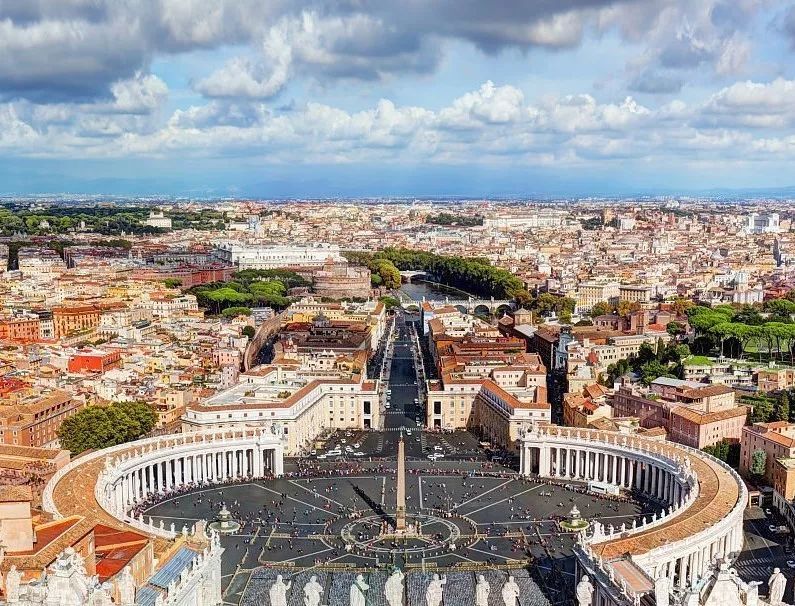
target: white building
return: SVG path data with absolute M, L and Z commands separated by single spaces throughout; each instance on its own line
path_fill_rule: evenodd
M 499 215 L 485 218 L 483 224 L 486 229 L 497 229 L 518 230 L 534 228 L 556 228 L 562 226 L 568 213 L 561 211 L 538 211 L 531 214 L 516 216 Z
M 335 245 L 322 243 L 311 246 L 263 245 L 250 245 L 226 242 L 216 247 L 214 255 L 224 263 L 238 266 L 240 270 L 247 269 L 271 269 L 293 267 L 321 267 L 328 261 L 339 262 L 343 261 L 340 251 L 339 246 Z
M 149 216 L 144 223 L 149 226 L 166 229 L 172 229 L 172 220 L 164 215 L 162 211 L 151 211 Z
M 133 309 L 142 309 L 148 311 L 152 317 L 164 319 L 177 316 L 182 316 L 188 313 L 199 311 L 196 297 L 190 294 L 174 295 L 167 293 L 144 293 L 140 299 L 136 300 L 133 304 Z
M 775 233 L 779 233 L 780 230 L 778 213 L 751 213 L 747 218 L 745 230 L 747 234 Z
M 222 391 L 198 404 L 191 405 L 182 417 L 183 432 L 211 429 L 223 430 L 270 426 L 275 424 L 283 431 L 286 455 L 295 455 L 307 449 L 317 437 L 329 429 L 366 429 L 379 427 L 378 382 L 352 378 L 340 378 L 340 373 L 319 369 L 314 372 L 270 366 L 256 368 L 240 376 L 240 381 L 234 386 Z

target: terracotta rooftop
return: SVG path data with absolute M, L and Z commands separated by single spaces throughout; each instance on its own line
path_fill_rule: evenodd
M 697 457 L 688 452 L 684 454 L 690 459 L 692 468 L 699 480 L 699 493 L 694 503 L 683 512 L 670 521 L 654 527 L 647 531 L 595 545 L 594 552 L 600 557 L 609 561 L 629 553 L 636 555 L 645 553 L 668 543 L 685 540 L 710 527 L 726 517 L 734 507 L 740 495 L 740 488 L 737 481 L 728 470 L 705 458 Z M 666 444 L 672 451 L 677 448 L 672 444 Z
M 29 502 L 33 500 L 32 489 L 29 485 L 4 485 L 0 491 L 0 502 L 20 502 L 25 501 Z
M 94 490 L 97 478 L 105 463 L 101 456 L 71 470 L 58 482 L 53 493 L 53 500 L 60 514 L 64 516 L 78 515 L 90 520 L 92 526 L 97 524 L 120 531 L 130 531 L 129 527 L 106 512 L 95 499 Z M 153 541 L 156 555 L 168 548 L 169 542 L 165 540 L 152 537 L 147 537 Z
M 695 424 L 700 425 L 717 422 L 737 417 L 747 417 L 747 407 L 743 406 L 739 406 L 711 413 L 702 413 L 684 406 L 680 406 L 675 408 L 671 411 L 671 415 L 676 415 Z

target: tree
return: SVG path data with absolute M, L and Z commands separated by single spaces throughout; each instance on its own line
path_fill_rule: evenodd
M 765 395 L 757 395 L 759 396 L 745 397 L 744 400 L 753 406 L 750 416 L 751 423 L 763 422 L 767 422 L 772 418 L 774 402 L 772 399 Z
M 514 297 L 518 307 L 526 309 L 532 309 L 535 303 L 535 300 L 530 293 L 525 290 L 521 290 L 516 293 Z
M 684 334 L 685 330 L 683 325 L 676 321 L 670 321 L 666 326 L 666 330 L 668 334 L 675 338 L 679 336 Z
M 657 359 L 657 354 L 652 346 L 648 343 L 642 343 L 639 348 L 637 356 L 637 362 L 638 366 L 641 366 L 652 361 Z
M 182 286 L 182 280 L 175 278 L 167 278 L 162 281 L 166 287 L 172 289 L 178 288 Z
M 388 310 L 390 310 L 401 306 L 401 302 L 398 298 L 390 296 L 383 296 L 378 299 L 385 305 Z
M 98 406 L 90 406 L 81 410 L 76 414 L 64 420 L 57 432 L 61 445 L 75 455 L 89 449 L 99 449 L 131 441 L 150 431 L 157 422 L 157 413 L 145 402 L 116 403 L 106 407 Z
M 246 335 L 249 339 L 253 339 L 256 333 L 256 331 L 254 327 L 250 325 L 245 325 L 247 326 L 244 326 L 241 332 L 245 337 Z
M 223 310 L 221 315 L 226 318 L 234 318 L 240 316 L 251 316 L 252 311 L 249 307 L 241 306 L 236 306 L 234 307 L 230 307 Z
M 711 446 L 704 447 L 703 451 L 715 457 L 720 460 L 725 462 L 730 466 L 736 469 L 739 465 L 740 453 L 740 444 L 735 442 L 730 442 L 725 439 Z
M 766 468 L 766 461 L 767 455 L 765 451 L 760 449 L 753 451 L 752 455 L 751 464 L 749 470 L 752 476 L 760 477 L 764 476 Z
M 688 299 L 680 297 L 677 297 L 672 304 L 673 309 L 679 317 L 680 316 L 685 315 L 689 310 L 695 306 L 694 302 Z
M 733 321 L 739 323 L 755 326 L 763 325 L 765 321 L 757 309 L 749 305 L 745 305 L 734 315 Z
M 624 318 L 629 317 L 633 313 L 641 309 L 640 303 L 624 300 L 619 300 L 617 307 L 617 311 L 618 315 Z
M 602 301 L 596 303 L 592 308 L 589 315 L 593 318 L 603 315 L 611 314 L 613 312 L 613 308 L 608 302 Z
M 769 419 L 769 421 L 789 421 L 790 409 L 789 399 L 786 393 L 780 393 L 777 397 L 772 409 Z
M 657 360 L 653 360 L 645 364 L 640 367 L 641 379 L 644 385 L 648 386 L 656 379 L 663 376 L 668 377 L 675 377 L 670 371 L 668 365 Z

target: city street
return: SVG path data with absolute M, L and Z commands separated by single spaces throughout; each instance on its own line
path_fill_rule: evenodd
M 397 443 L 403 429 L 406 443 L 406 456 L 411 457 L 422 457 L 422 442 L 421 429 L 424 425 L 424 404 L 417 381 L 417 372 L 415 360 L 416 352 L 407 323 L 402 313 L 398 313 L 395 322 L 395 331 L 396 337 L 392 355 L 388 381 L 386 385 L 388 397 L 387 407 L 384 411 L 383 434 L 383 450 L 384 456 L 394 455 L 397 451 Z

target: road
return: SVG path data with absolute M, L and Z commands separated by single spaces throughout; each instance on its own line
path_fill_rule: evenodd
M 417 373 L 414 358 L 416 354 L 411 338 L 405 315 L 400 311 L 396 317 L 395 332 L 397 337 L 394 346 L 387 389 L 391 390 L 390 409 L 384 411 L 383 436 L 383 452 L 385 456 L 396 454 L 401 429 L 411 431 L 411 435 L 403 434 L 406 441 L 406 456 L 411 457 L 423 457 L 420 426 L 424 425 L 424 407 L 417 382 Z M 416 419 L 420 420 L 419 426 Z
M 745 540 L 742 551 L 734 565 L 742 579 L 747 582 L 752 581 L 760 581 L 766 583 L 774 567 L 779 567 L 788 579 L 788 584 L 785 599 L 788 604 L 795 598 L 792 580 L 795 575 L 795 570 L 789 567 L 788 563 L 793 561 L 793 555 L 788 555 L 785 548 L 789 536 L 771 532 L 768 527 L 772 525 L 780 525 L 786 523 L 778 515 L 771 512 L 771 516 L 766 516 L 762 509 L 754 506 L 746 510 L 744 525 Z M 762 591 L 766 590 L 764 584 Z

